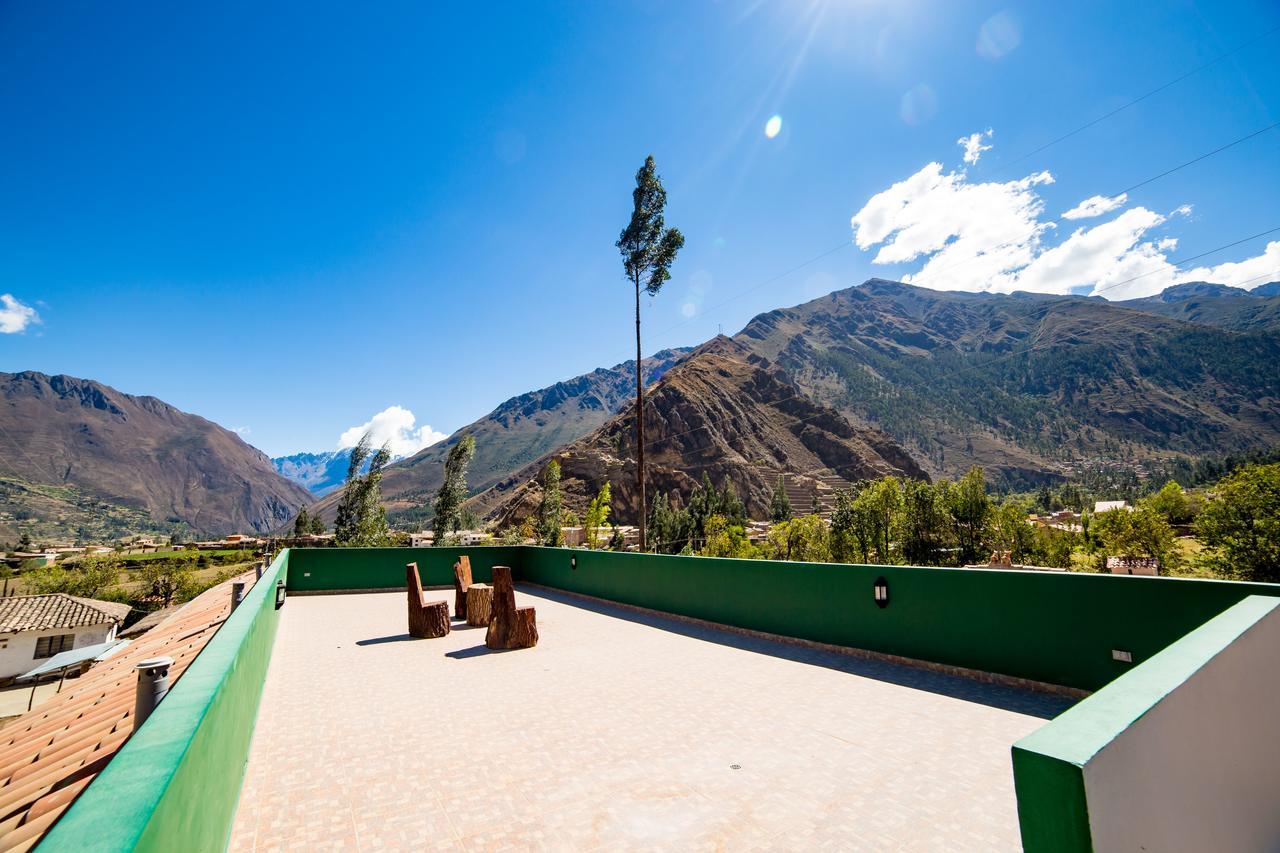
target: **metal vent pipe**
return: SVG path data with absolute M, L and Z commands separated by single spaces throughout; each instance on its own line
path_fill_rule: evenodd
M 135 698 L 134 719 L 134 732 L 144 723 L 167 693 L 169 689 L 169 671 L 174 662 L 172 657 L 162 656 L 141 661 L 135 667 L 138 675 Z

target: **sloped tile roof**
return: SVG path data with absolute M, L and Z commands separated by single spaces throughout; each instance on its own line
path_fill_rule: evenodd
M 78 795 L 107 764 L 131 734 L 136 677 L 133 666 L 145 659 L 162 655 L 174 657 L 170 684 L 176 683 L 192 660 L 200 653 L 230 612 L 230 580 L 206 591 L 129 645 L 124 651 L 96 665 L 78 679 L 68 682 L 61 693 L 0 729 L 0 853 L 29 850 L 37 843 Z M 255 575 L 251 572 L 236 579 L 252 584 Z
M 130 610 L 129 604 L 102 601 L 57 593 L 55 594 L 19 596 L 0 599 L 0 632 L 13 632 L 82 627 L 110 622 L 123 622 Z

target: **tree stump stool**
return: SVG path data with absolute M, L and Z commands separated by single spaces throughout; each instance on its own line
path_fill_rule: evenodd
M 465 616 L 467 625 L 475 627 L 487 627 L 491 619 L 493 598 L 493 588 L 483 584 L 472 584 L 466 592 L 466 601 Z
M 451 629 L 447 600 L 426 601 L 416 563 L 408 563 L 406 567 L 406 581 L 408 605 L 408 632 L 411 636 L 419 638 L 439 638 L 447 635 Z
M 493 597 L 492 612 L 486 636 L 486 647 L 493 649 L 516 649 L 533 647 L 538 643 L 535 609 L 531 607 L 516 608 L 514 587 L 509 566 L 493 566 Z
M 468 556 L 461 555 L 453 566 L 455 595 L 454 616 L 459 619 L 468 619 L 467 591 L 472 582 L 471 569 Z

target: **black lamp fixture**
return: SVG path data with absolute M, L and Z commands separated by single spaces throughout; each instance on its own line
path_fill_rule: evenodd
M 570 563 L 571 569 L 576 571 L 577 565 L 576 555 L 571 555 Z
M 278 580 L 275 589 L 275 608 L 280 609 L 285 602 L 286 595 L 285 580 Z
M 874 583 L 874 600 L 878 607 L 882 609 L 888 606 L 889 602 L 889 593 L 887 581 L 884 577 L 878 577 Z

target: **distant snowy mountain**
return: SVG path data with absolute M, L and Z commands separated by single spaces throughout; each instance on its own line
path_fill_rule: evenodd
M 318 498 L 342 486 L 345 478 L 350 458 L 350 448 L 341 450 L 316 453 L 297 453 L 292 455 L 272 458 L 272 462 L 277 472 L 287 479 L 303 487 Z

